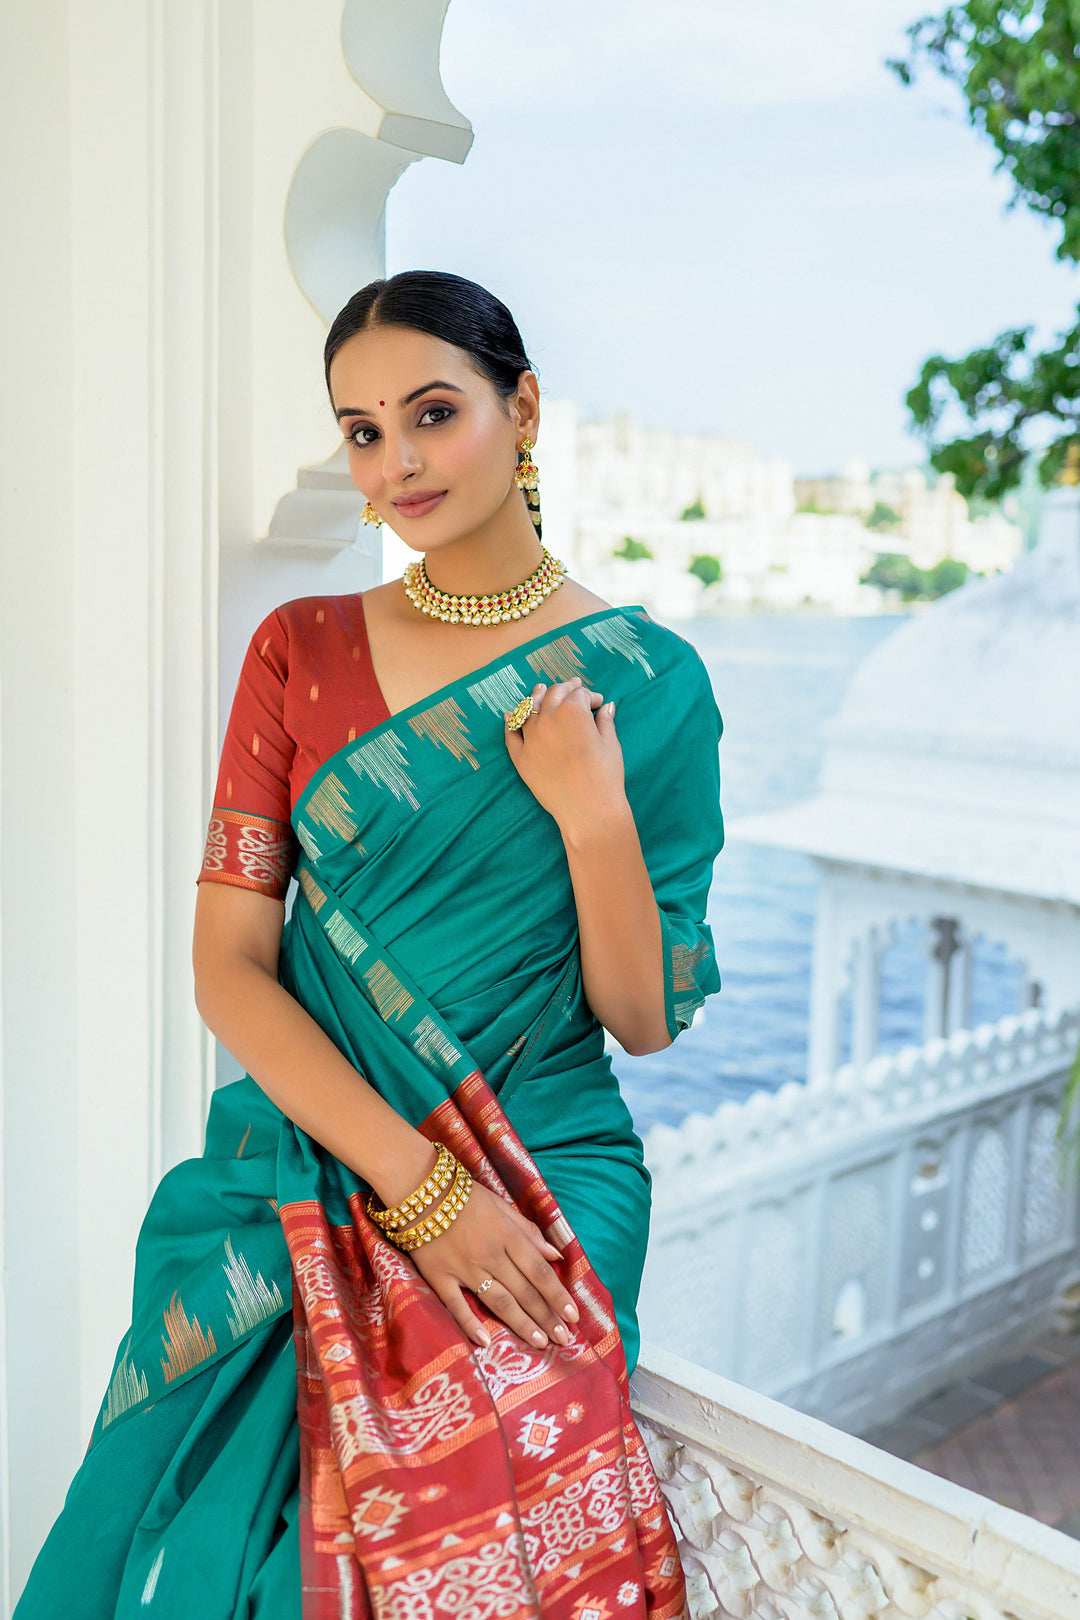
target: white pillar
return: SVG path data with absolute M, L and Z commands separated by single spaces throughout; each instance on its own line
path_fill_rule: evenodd
M 6 1339 L 0 1377 L 8 1415 L 1 1472 L 11 1482 L 2 1525 L 5 1601 L 13 1600 L 83 1451 L 117 1343 L 130 1314 L 134 1238 L 161 1170 L 198 1146 L 210 1078 L 208 1037 L 194 1009 L 189 975 L 193 882 L 205 823 L 214 716 L 218 384 L 214 342 L 216 55 L 213 0 L 181 8 L 107 0 L 99 5 L 8 10 L 0 29 L 6 148 L 24 179 L 6 217 L 4 448 L 13 476 L 5 481 L 1 747 L 5 789 L 0 826 L 0 917 L 3 933 L 3 1215 Z M 26 1376 L 47 1355 L 48 1399 L 27 1399 Z
M 833 881 L 833 869 L 829 862 L 819 861 L 821 879 L 815 921 L 812 953 L 808 1047 L 808 1078 L 812 1080 L 832 1074 L 838 1065 L 840 1033 L 840 1006 L 846 978 L 846 967 L 841 954 L 839 904 Z
M 200 1149 L 212 1075 L 212 1043 L 193 1006 L 190 954 L 195 888 L 218 753 L 219 557 L 227 580 L 229 695 L 243 641 L 263 612 L 290 594 L 359 587 L 378 576 L 374 548 L 355 553 L 339 519 L 344 491 L 337 468 L 314 480 L 332 524 L 259 542 L 300 466 L 324 467 L 339 441 L 326 401 L 321 361 L 326 315 L 302 294 L 287 257 L 284 224 L 293 175 L 330 126 L 364 144 L 395 143 L 384 172 L 396 175 L 422 151 L 462 159 L 469 127 L 438 92 L 438 43 L 447 0 L 417 10 L 346 1 L 349 65 L 342 53 L 342 0 L 166 4 L 164 0 L 41 1 L 0 18 L 0 129 L 10 173 L 0 305 L 5 358 L 0 437 L 11 474 L 4 482 L 0 660 L 0 1096 L 3 1312 L 0 1318 L 0 1611 L 8 1613 L 83 1453 L 117 1343 L 129 1320 L 135 1236 L 162 1170 Z M 380 274 L 383 191 L 368 189 L 360 236 L 332 233 L 341 187 L 294 223 L 288 250 L 330 292 Z M 30 1398 L 26 1379 L 47 1363 L 47 1398 Z M 346 259 L 358 240 L 377 246 L 376 257 Z M 320 164 L 317 183 L 334 181 L 333 165 Z
M 929 1040 L 949 1034 L 950 984 L 954 960 L 959 946 L 959 925 L 955 917 L 935 916 L 929 919 L 925 944 L 928 960 L 926 983 L 924 1038 Z
M 972 1011 L 972 987 L 974 956 L 974 940 L 965 928 L 960 934 L 950 966 L 949 973 L 946 1029 L 948 1034 L 971 1027 Z
M 852 1044 L 851 1061 L 858 1066 L 864 1065 L 877 1054 L 879 1043 L 881 930 L 875 925 L 868 925 L 852 943 Z

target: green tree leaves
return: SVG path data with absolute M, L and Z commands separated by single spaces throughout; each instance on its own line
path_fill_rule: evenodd
M 654 555 L 648 546 L 630 536 L 625 536 L 622 548 L 613 551 L 612 556 L 628 560 L 638 560 L 651 559 Z
M 997 167 L 1011 176 L 1014 201 L 1062 226 L 1057 256 L 1072 260 L 1080 259 L 1080 7 L 1075 0 L 969 0 L 964 4 L 947 6 L 939 16 L 924 16 L 906 30 L 912 46 L 908 60 L 888 63 L 906 85 L 911 83 L 920 57 L 960 88 L 971 124 L 991 140 L 999 153 Z
M 909 27 L 910 56 L 888 64 L 906 85 L 912 83 L 920 59 L 960 89 L 971 124 L 989 138 L 998 152 L 997 166 L 1013 180 L 1013 199 L 1061 227 L 1057 257 L 1073 262 L 1080 260 L 1080 0 L 966 0 L 965 4 L 947 6 L 939 16 L 926 16 Z M 986 346 L 956 360 L 931 355 L 905 399 L 915 424 L 928 443 L 931 464 L 939 471 L 954 473 L 959 493 L 996 501 L 1018 484 L 1033 443 L 1032 426 L 1041 423 L 1043 444 L 1038 470 L 1041 483 L 1049 486 L 1080 453 L 1080 320 L 1042 353 L 1031 348 L 1031 326 L 1003 331 Z
M 933 568 L 926 570 L 918 567 L 904 554 L 882 553 L 860 579 L 860 583 L 898 591 L 904 601 L 936 599 L 964 583 L 969 571 L 966 564 L 951 557 L 942 558 Z
M 713 555 L 707 554 L 695 555 L 688 568 L 689 572 L 697 576 L 706 588 L 718 582 L 724 577 L 720 559 Z
M 891 506 L 877 499 L 865 520 L 866 527 L 872 530 L 881 531 L 897 526 L 901 521 L 900 515 Z

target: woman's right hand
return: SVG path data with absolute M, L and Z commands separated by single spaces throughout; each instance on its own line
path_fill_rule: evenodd
M 560 1258 L 560 1251 L 546 1240 L 536 1225 L 524 1217 L 508 1200 L 474 1181 L 468 1200 L 448 1229 L 409 1253 L 412 1260 L 467 1337 L 481 1347 L 490 1343 L 490 1334 L 466 1297 L 467 1290 L 523 1340 L 541 1348 L 551 1339 L 566 1345 L 571 1335 L 566 1325 L 579 1320 L 578 1307 L 550 1263 Z M 476 1291 L 489 1276 L 494 1281 L 481 1295 Z

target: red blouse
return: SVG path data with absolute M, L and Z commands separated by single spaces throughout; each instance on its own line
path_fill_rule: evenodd
M 303 597 L 283 604 L 266 616 L 253 634 L 244 659 L 224 741 L 202 867 L 196 882 L 215 881 L 250 889 L 283 901 L 300 851 L 290 814 L 314 772 L 330 757 L 359 734 L 391 717 L 372 667 L 361 592 L 345 595 Z

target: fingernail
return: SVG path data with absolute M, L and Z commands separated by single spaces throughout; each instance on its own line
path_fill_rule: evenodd
M 576 1322 L 579 1320 L 579 1311 L 575 1302 L 571 1301 L 564 1310 L 563 1314 L 569 1321 Z
M 535 1330 L 532 1335 L 533 1342 L 540 1347 L 545 1346 L 548 1342 L 545 1334 L 539 1330 Z
M 479 1334 L 479 1339 L 481 1347 L 485 1348 L 489 1347 L 491 1341 L 490 1334 L 485 1330 L 481 1330 Z
M 552 1335 L 559 1343 L 564 1345 L 569 1343 L 570 1335 L 568 1329 L 562 1324 L 558 1324 L 552 1331 Z
M 614 716 L 616 706 L 614 701 L 611 701 L 607 706 L 612 717 Z

